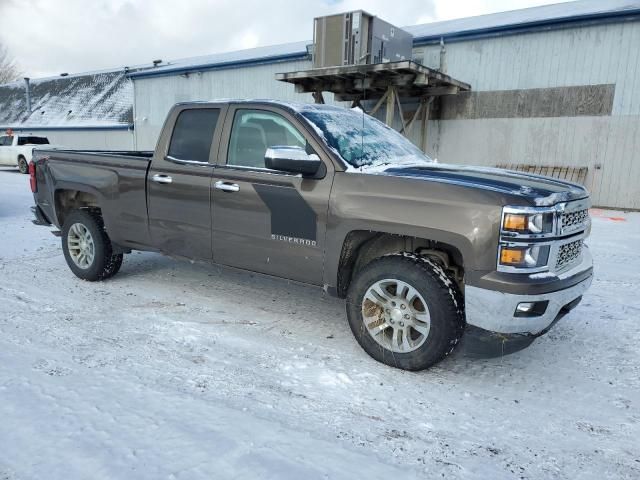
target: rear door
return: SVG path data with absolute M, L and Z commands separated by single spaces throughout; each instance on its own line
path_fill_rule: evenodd
M 14 137 L 6 135 L 0 137 L 0 165 L 16 165 L 16 162 L 12 162 L 11 147 Z
M 212 259 L 211 186 L 212 171 L 217 159 L 217 148 L 227 106 L 208 105 L 178 107 L 173 110 L 167 120 L 167 125 L 175 125 L 171 135 L 166 135 L 158 145 L 151 164 L 147 179 L 148 210 L 150 238 L 154 247 L 166 253 L 196 259 Z
M 213 244 L 214 262 L 318 285 L 322 283 L 323 260 L 329 195 L 333 179 L 334 167 L 317 142 L 294 116 L 276 107 L 248 103 L 231 106 L 227 115 L 218 164 L 212 180 L 213 204 Z M 287 145 L 305 147 L 308 153 L 317 153 L 324 162 L 324 174 L 322 178 L 312 179 L 265 168 L 264 159 L 267 147 Z

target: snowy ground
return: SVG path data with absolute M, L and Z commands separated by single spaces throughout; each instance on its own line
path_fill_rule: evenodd
M 57 239 L 48 229 L 30 224 L 28 177 L 9 170 L 0 170 L 0 479 L 120 479 L 305 478 L 476 478 L 481 479 L 640 478 L 640 237 L 640 214 L 596 211 L 591 244 L 596 264 L 596 279 L 582 304 L 545 336 L 525 350 L 501 358 L 476 359 L 461 351 L 430 371 L 409 374 L 372 361 L 354 342 L 346 322 L 342 302 L 322 295 L 318 290 L 211 266 L 183 263 L 155 254 L 137 253 L 127 256 L 121 273 L 108 283 L 81 282 L 67 269 Z

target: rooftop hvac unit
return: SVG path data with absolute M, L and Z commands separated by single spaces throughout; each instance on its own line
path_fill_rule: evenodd
M 412 56 L 413 37 L 409 33 L 361 10 L 346 13 L 314 18 L 314 48 L 313 63 L 315 68 L 361 64 L 371 64 L 410 60 Z

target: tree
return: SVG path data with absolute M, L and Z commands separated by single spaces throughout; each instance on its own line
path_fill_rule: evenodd
M 21 74 L 14 59 L 11 56 L 7 48 L 0 43 L 0 84 L 8 83 L 20 79 Z

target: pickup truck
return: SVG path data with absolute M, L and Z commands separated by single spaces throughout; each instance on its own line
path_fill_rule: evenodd
M 206 261 L 313 285 L 345 300 L 348 323 L 359 344 L 373 359 L 401 369 L 418 370 L 430 367 L 451 353 L 469 328 L 510 336 L 538 337 L 577 304 L 592 281 L 592 260 L 584 241 L 590 232 L 589 195 L 581 186 L 546 177 L 495 169 L 445 165 L 432 161 L 402 135 L 365 113 L 335 106 L 264 101 L 223 101 L 176 104 L 168 115 L 154 152 L 38 150 L 30 167 L 36 224 L 57 226 L 67 264 L 77 277 L 91 281 L 107 279 L 119 271 L 124 255 L 134 250 L 158 251 L 176 257 Z
M 31 160 L 34 147 L 50 144 L 47 138 L 30 135 L 16 135 L 11 132 L 7 132 L 7 134 L 0 136 L 0 166 L 9 166 L 18 167 L 19 171 L 24 174 L 28 174 L 28 164 Z

